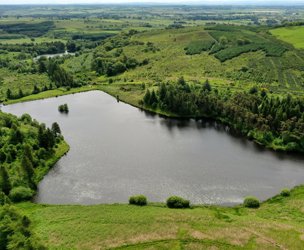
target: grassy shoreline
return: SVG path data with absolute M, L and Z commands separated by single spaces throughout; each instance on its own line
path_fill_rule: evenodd
M 143 207 L 125 204 L 81 205 L 51 205 L 28 203 L 21 203 L 16 205 L 20 211 L 31 219 L 32 223 L 31 227 L 34 234 L 49 249 L 210 249 L 300 249 L 304 242 L 304 210 L 304 186 L 292 188 L 290 197 L 285 197 L 278 195 L 262 203 L 260 209 L 249 209 L 241 206 L 231 207 L 209 206 L 195 206 L 189 209 L 167 209 L 163 203 L 153 203 Z

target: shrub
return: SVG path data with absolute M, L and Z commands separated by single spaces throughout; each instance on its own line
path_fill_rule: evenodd
M 177 196 L 172 196 L 167 199 L 166 203 L 169 208 L 189 208 L 190 206 L 190 201 Z
M 290 196 L 290 190 L 288 189 L 285 189 L 281 190 L 281 194 L 280 192 L 281 196 L 286 197 Z
M 247 197 L 244 199 L 244 203 L 243 203 L 245 207 L 250 208 L 258 208 L 260 206 L 260 202 L 256 197 L 248 196 L 250 197 Z
M 131 196 L 129 199 L 129 204 L 134 205 L 140 206 L 144 206 L 147 205 L 147 198 L 143 195 L 138 195 L 134 196 Z
M 11 190 L 9 195 L 10 199 L 14 202 L 18 202 L 31 199 L 34 193 L 31 189 L 26 187 L 20 186 L 18 187 L 16 187 Z
M 0 192 L 0 205 L 2 206 L 6 204 L 10 204 L 10 199 L 4 194 L 6 193 Z
M 63 104 L 58 107 L 58 111 L 62 113 L 68 113 L 69 111 L 68 105 L 67 104 Z

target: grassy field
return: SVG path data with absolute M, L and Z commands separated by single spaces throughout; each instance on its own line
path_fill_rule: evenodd
M 86 206 L 68 205 L 39 205 L 31 203 L 21 203 L 17 207 L 32 220 L 32 229 L 35 235 L 50 249 L 301 249 L 304 243 L 304 186 L 293 189 L 290 197 L 283 197 L 279 195 L 263 203 L 259 209 L 248 209 L 240 206 L 229 208 L 215 206 L 211 207 L 197 207 L 182 210 L 166 208 L 164 204 L 151 204 L 146 207 L 138 207 L 124 204 Z
M 304 48 L 304 26 L 290 26 L 292 27 L 287 27 L 279 28 L 271 30 L 271 33 L 278 38 L 288 43 L 292 44 L 295 48 L 302 49 Z

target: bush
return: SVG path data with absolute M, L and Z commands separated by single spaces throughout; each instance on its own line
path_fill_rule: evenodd
M 26 187 L 20 186 L 18 187 L 16 187 L 11 190 L 9 195 L 10 199 L 14 202 L 18 202 L 31 199 L 34 193 L 31 189 Z
M 177 196 L 172 196 L 167 199 L 166 203 L 169 208 L 189 208 L 190 206 L 190 201 Z
M 6 204 L 10 204 L 10 199 L 2 192 L 0 192 L 0 206 L 2 206 Z
M 129 204 L 134 205 L 140 206 L 144 206 L 147 205 L 147 198 L 143 195 L 139 195 L 135 196 L 131 196 L 129 199 Z
M 288 189 L 285 189 L 281 190 L 281 194 L 280 192 L 281 196 L 286 197 L 290 196 L 290 190 Z
M 244 203 L 243 203 L 245 207 L 250 208 L 258 208 L 260 205 L 260 201 L 255 197 L 249 196 L 251 197 L 247 197 L 244 199 Z
M 69 111 L 68 105 L 67 104 L 63 104 L 58 107 L 58 111 L 62 113 L 68 113 Z

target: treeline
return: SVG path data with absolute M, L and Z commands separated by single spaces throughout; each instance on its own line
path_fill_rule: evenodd
M 0 140 L 1 144 L 0 155 L 0 191 L 11 200 L 14 202 L 31 199 L 35 192 L 37 183 L 42 177 L 43 169 L 47 169 L 50 167 L 48 161 L 54 158 L 55 150 L 63 140 L 60 128 L 57 123 L 53 123 L 52 128 L 47 128 L 44 124 L 40 124 L 35 120 L 34 120 L 27 114 L 22 115 L 20 118 L 0 112 Z
M 33 86 L 33 90 L 29 92 L 24 92 L 20 87 L 18 91 L 14 92 L 9 88 L 7 89 L 6 93 L 6 97 L 8 100 L 12 100 L 21 98 L 32 94 L 37 94 L 41 92 L 51 90 L 57 87 L 52 84 L 51 82 L 49 85 L 44 85 L 43 87 L 39 87 L 36 85 Z
M 0 50 L 11 52 L 21 52 L 30 54 L 33 56 L 41 55 L 46 54 L 51 54 L 64 53 L 66 48 L 65 44 L 64 43 L 59 41 L 55 41 L 55 42 L 32 43 L 14 44 L 1 44 L 0 42 Z
M 212 20 L 217 21 L 230 20 L 228 21 L 235 20 L 249 20 L 256 19 L 257 17 L 253 15 L 245 15 L 235 14 L 225 15 L 209 14 L 206 14 L 202 15 L 194 15 L 186 18 L 189 20 Z
M 98 41 L 103 40 L 110 37 L 114 36 L 114 34 L 108 33 L 97 33 L 99 34 L 93 33 L 94 34 L 90 33 L 86 34 L 85 33 L 83 34 L 76 34 L 72 36 L 72 40 L 81 40 Z
M 49 31 L 51 29 L 55 27 L 54 22 L 52 21 L 43 21 L 45 22 L 33 23 L 20 23 L 4 24 L 0 24 L 0 29 L 1 29 L 8 33 L 21 34 L 31 37 L 38 37 L 43 35 Z
M 233 92 L 229 90 L 220 90 L 211 87 L 210 83 L 207 81 L 202 85 L 189 85 L 182 77 L 177 84 L 161 84 L 156 92 L 148 89 L 143 99 L 143 104 L 147 107 L 155 109 L 160 109 L 180 116 L 189 117 L 209 117 L 223 122 L 242 134 L 262 144 L 272 148 L 280 150 L 304 152 L 304 100 L 287 95 L 281 98 L 277 97 L 269 96 L 265 90 L 260 91 L 256 88 L 252 88 L 249 92 Z

